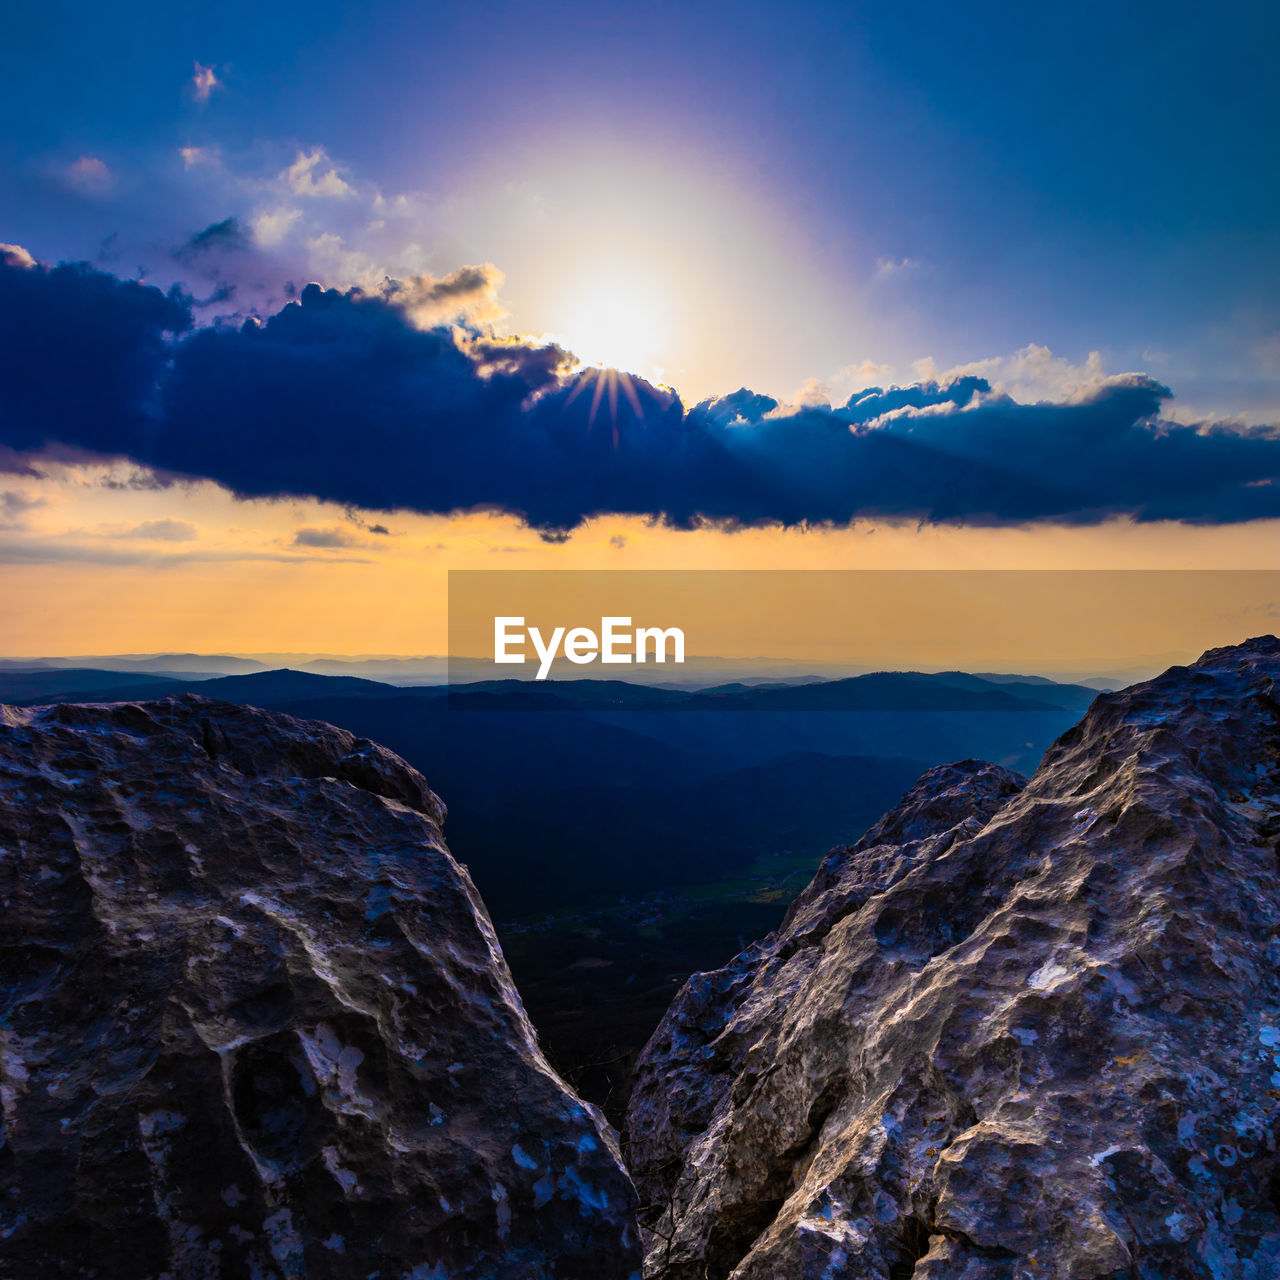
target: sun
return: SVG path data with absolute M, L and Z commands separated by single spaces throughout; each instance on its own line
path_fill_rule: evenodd
M 593 274 L 568 293 L 558 314 L 555 337 L 585 364 L 611 368 L 652 378 L 662 376 L 661 364 L 669 330 L 666 303 L 656 285 L 631 272 L 617 271 Z

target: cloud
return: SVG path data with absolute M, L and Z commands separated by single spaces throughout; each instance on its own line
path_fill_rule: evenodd
M 140 441 L 156 421 L 158 386 L 172 353 L 171 339 L 192 327 L 190 304 L 177 289 L 166 294 L 153 286 L 123 280 L 83 263 L 14 268 L 7 260 L 0 267 L 0 444 L 21 452 L 58 444 L 109 455 L 136 456 L 147 452 Z
M 32 497 L 17 491 L 0 491 L 0 515 L 9 518 L 13 518 L 48 505 L 47 500 L 39 497 Z
M 891 379 L 893 371 L 891 366 L 879 364 L 868 358 L 856 365 L 847 365 L 838 372 L 833 380 L 836 384 L 846 386 L 849 390 L 866 388 Z
M 246 562 L 262 562 L 301 565 L 318 563 L 320 558 L 285 552 L 261 552 L 249 550 L 205 550 L 174 552 L 105 544 L 78 542 L 70 539 L 34 538 L 20 533 L 12 537 L 0 536 L 0 564 L 96 564 L 122 566 L 178 567 L 193 564 L 216 564 Z M 325 557 L 323 563 L 369 564 L 370 560 L 355 556 Z
M 332 164 L 323 148 L 316 147 L 309 152 L 299 151 L 295 160 L 280 176 L 285 181 L 294 194 L 303 197 L 323 197 L 342 198 L 355 194 L 354 188 L 343 179 Z
M 358 540 L 339 527 L 319 528 L 308 527 L 298 529 L 295 534 L 292 545 L 299 547 L 323 549 L 347 548 L 359 545 Z
M 173 252 L 175 260 L 190 264 L 201 258 L 225 252 L 245 251 L 250 246 L 250 239 L 243 226 L 236 217 L 232 216 L 211 224 L 193 235 Z
M 897 275 L 901 275 L 915 270 L 919 265 L 917 260 L 905 256 L 897 259 L 882 257 L 876 260 L 875 276 L 880 279 L 884 279 Z
M 205 102 L 209 99 L 214 89 L 220 86 L 221 82 L 216 75 L 212 66 L 205 66 L 197 61 L 194 64 L 194 73 L 191 81 L 193 94 L 197 101 Z
M 35 266 L 36 262 L 30 253 L 23 247 L 19 245 L 6 243 L 0 243 L 0 264 L 13 268 L 20 268 L 27 269 Z
M 199 308 L 206 308 L 218 305 L 229 301 L 237 295 L 237 286 L 226 282 L 216 287 L 207 297 L 200 299 L 191 298 L 192 306 Z
M 361 513 L 353 508 L 349 507 L 344 512 L 345 519 L 358 528 L 369 534 L 380 536 L 393 536 L 390 529 L 382 523 L 369 523 Z
M 280 243 L 293 225 L 302 216 L 301 209 L 277 208 L 260 212 L 253 217 L 252 224 L 254 239 L 263 247 L 272 247 Z
M 466 266 L 442 278 L 422 274 L 402 280 L 386 279 L 382 285 L 367 291 L 401 308 L 423 329 L 459 318 L 491 323 L 504 317 L 507 313 L 498 301 L 497 294 L 505 278 L 504 273 L 490 262 L 476 266 Z
M 0 491 L 0 531 L 16 531 L 27 527 L 25 518 L 31 511 L 48 506 L 47 500 L 39 497 L 31 497 L 19 491 Z
M 31 463 L 31 459 L 23 453 L 0 443 L 0 474 L 4 474 L 34 478 L 39 478 L 41 474 Z M 2 415 L 0 415 L 0 435 L 3 434 Z
M 122 538 L 169 542 L 183 542 L 194 541 L 198 536 L 198 529 L 190 522 L 167 518 L 142 522 L 113 535 Z
M 795 402 L 797 406 L 805 408 L 829 408 L 832 394 L 831 386 L 817 378 L 808 378 L 795 394 Z
M 1030 344 L 1011 355 L 997 357 L 966 363 L 939 373 L 932 360 L 917 361 L 916 368 L 922 377 L 948 382 L 967 377 L 978 377 L 990 382 L 995 390 L 1020 399 L 1043 399 L 1064 400 L 1093 393 L 1107 381 L 1099 352 L 1091 351 L 1082 365 L 1054 355 L 1046 345 Z
M 155 492 L 170 487 L 174 480 L 162 476 L 152 469 L 144 466 L 133 468 L 124 475 L 110 474 L 103 476 L 98 482 L 99 487 L 109 491 L 124 492 Z
M 442 226 L 460 216 L 454 202 L 423 193 L 386 194 L 375 182 L 359 180 L 318 143 L 282 151 L 266 146 L 255 152 L 257 159 L 247 168 L 234 157 L 227 163 L 217 148 L 189 145 L 179 150 L 185 170 L 178 201 L 217 199 L 228 213 L 236 213 L 259 252 L 237 269 L 238 298 L 245 307 L 269 312 L 279 305 L 285 280 L 321 280 L 333 286 L 374 288 L 388 276 L 402 281 L 424 274 L 438 275 L 434 247 L 445 233 Z M 164 264 L 153 264 L 161 274 Z
M 746 389 L 687 408 L 672 391 L 608 371 L 580 370 L 561 348 L 493 338 L 482 327 L 422 327 L 414 309 L 486 294 L 485 268 L 435 281 L 342 291 L 312 285 L 266 320 L 192 326 L 192 300 L 80 265 L 26 266 L 0 265 L 0 444 L 22 457 L 49 445 L 126 458 L 160 475 L 210 478 L 243 498 L 313 497 L 364 510 L 444 513 L 482 509 L 509 511 L 552 539 L 597 514 L 645 515 L 675 526 L 844 523 L 860 517 L 959 524 L 1091 523 L 1114 517 L 1220 523 L 1280 516 L 1280 428 L 1174 423 L 1166 415 L 1170 389 L 1140 373 L 1105 377 L 1095 363 L 1065 368 L 1037 347 L 1011 359 L 1059 391 L 1028 403 L 977 371 L 928 377 L 907 386 L 869 387 L 833 406 L 817 402 L 789 408 Z M 350 532 L 299 529 L 298 547 L 343 547 Z
M 109 167 L 99 157 L 81 156 L 66 169 L 67 180 L 75 187 L 83 192 L 94 194 L 101 194 L 110 186 L 112 177 Z

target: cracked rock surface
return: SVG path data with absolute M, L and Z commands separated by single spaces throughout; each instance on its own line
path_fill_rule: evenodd
M 478 894 L 441 839 L 442 806 L 417 773 L 389 751 L 329 726 L 186 696 L 150 703 L 0 710 L 0 1276 L 5 1280 L 201 1280 L 380 1277 L 384 1280 L 624 1280 L 638 1268 L 633 1193 L 604 1120 L 573 1095 L 542 1059 Z
M 1280 640 L 1264 636 L 1097 701 L 1081 723 L 1054 744 L 1030 781 L 977 761 L 935 768 L 854 848 L 834 850 L 779 929 L 720 971 L 693 976 L 643 1054 L 629 1118 L 631 1161 L 644 1208 L 648 1276 L 661 1280 L 1184 1280 L 1267 1280 L 1280 1274 L 1277 1137 L 1280 1120 Z

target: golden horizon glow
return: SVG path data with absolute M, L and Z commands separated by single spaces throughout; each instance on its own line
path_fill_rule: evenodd
M 640 517 L 599 517 L 581 526 L 563 543 L 550 543 L 512 517 L 488 512 L 451 516 L 355 512 L 314 500 L 240 501 L 209 481 L 159 490 L 128 487 L 129 468 L 51 467 L 46 479 L 15 479 L 4 486 L 29 503 L 20 527 L 0 532 L 0 655 L 17 657 L 164 652 L 439 654 L 446 650 L 446 576 L 448 568 L 609 569 L 1278 569 L 1280 520 L 1218 527 L 1112 521 L 1095 526 L 968 528 L 862 521 L 840 528 L 669 529 Z M 1239 617 L 1239 637 L 1277 630 L 1275 607 Z M 594 396 L 604 378 L 592 379 L 582 394 Z M 608 400 L 602 399 L 598 421 L 608 424 Z M 946 636 L 938 636 L 939 661 L 945 662 Z

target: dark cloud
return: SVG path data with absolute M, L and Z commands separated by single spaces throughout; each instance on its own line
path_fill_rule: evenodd
M 192 297 L 189 302 L 191 306 L 197 308 L 206 308 L 216 306 L 234 299 L 238 290 L 238 286 L 232 283 L 223 283 L 215 288 L 207 297 L 200 299 Z
M 174 257 L 180 261 L 189 262 L 203 255 L 219 252 L 247 250 L 251 244 L 250 236 L 237 218 L 233 216 L 211 224 L 193 235 L 174 251 Z
M 940 406 L 964 407 L 970 403 L 977 394 L 989 392 L 992 388 L 984 378 L 966 375 L 942 386 L 933 381 L 915 384 L 904 388 L 894 387 L 887 390 L 879 387 L 872 387 L 855 393 L 844 407 L 840 417 L 851 423 L 865 423 L 902 410 L 920 410 Z
M 98 481 L 99 487 L 112 491 L 135 492 L 156 491 L 169 488 L 180 481 L 182 477 L 172 477 L 151 468 L 143 467 L 133 470 L 125 476 L 107 475 Z
M 29 477 L 36 477 L 41 474 L 32 466 L 29 458 L 24 454 L 10 447 L 0 444 L 0 474 L 5 474 Z M 3 436 L 3 422 L 2 393 L 0 393 L 0 437 Z
M 345 519 L 353 525 L 367 533 L 382 536 L 391 536 L 391 530 L 385 525 L 381 523 L 372 523 L 365 519 L 362 513 L 353 508 L 349 507 L 344 512 Z
M 494 353 L 486 343 L 464 350 L 448 331 L 415 329 L 398 308 L 384 301 L 312 287 L 265 322 L 200 329 L 180 344 L 164 386 L 163 411 L 170 428 L 150 440 L 147 460 L 166 468 L 215 478 L 242 495 L 312 494 L 367 509 L 406 508 L 429 512 L 495 504 L 495 484 L 517 484 L 514 467 L 529 465 L 528 413 L 521 408 L 532 394 L 553 385 L 558 361 L 543 350 L 507 344 Z
M 1214 522 L 1280 516 L 1280 431 L 1274 428 L 1195 427 L 1161 419 L 1169 389 L 1139 374 L 1099 381 L 1089 392 L 1061 402 L 1017 403 L 976 377 L 860 392 L 842 407 L 810 406 L 792 411 L 746 389 L 687 409 L 672 392 L 621 375 L 577 370 L 561 349 L 416 324 L 409 312 L 445 299 L 414 294 L 325 290 L 313 285 L 265 321 L 192 327 L 192 300 L 78 265 L 50 269 L 5 258 L 0 266 L 0 445 L 21 454 L 52 444 L 126 457 L 163 474 L 207 477 L 246 497 L 312 496 L 367 510 L 505 510 L 553 538 L 595 514 L 640 514 L 673 524 L 844 523 L 858 516 L 960 523 L 1092 522 L 1112 516 Z M 460 296 L 483 296 L 492 280 L 488 267 L 450 277 Z
M 356 540 L 340 528 L 316 528 L 309 527 L 298 529 L 295 533 L 293 545 L 299 547 L 326 549 L 347 548 L 357 545 Z
M 164 428 L 156 415 L 159 387 L 172 353 L 169 338 L 191 328 L 190 308 L 179 293 L 121 279 L 83 264 L 16 266 L 8 255 L 0 263 L 0 444 L 19 451 L 37 450 L 48 444 L 60 443 L 106 454 L 122 454 L 147 462 L 147 441 Z

